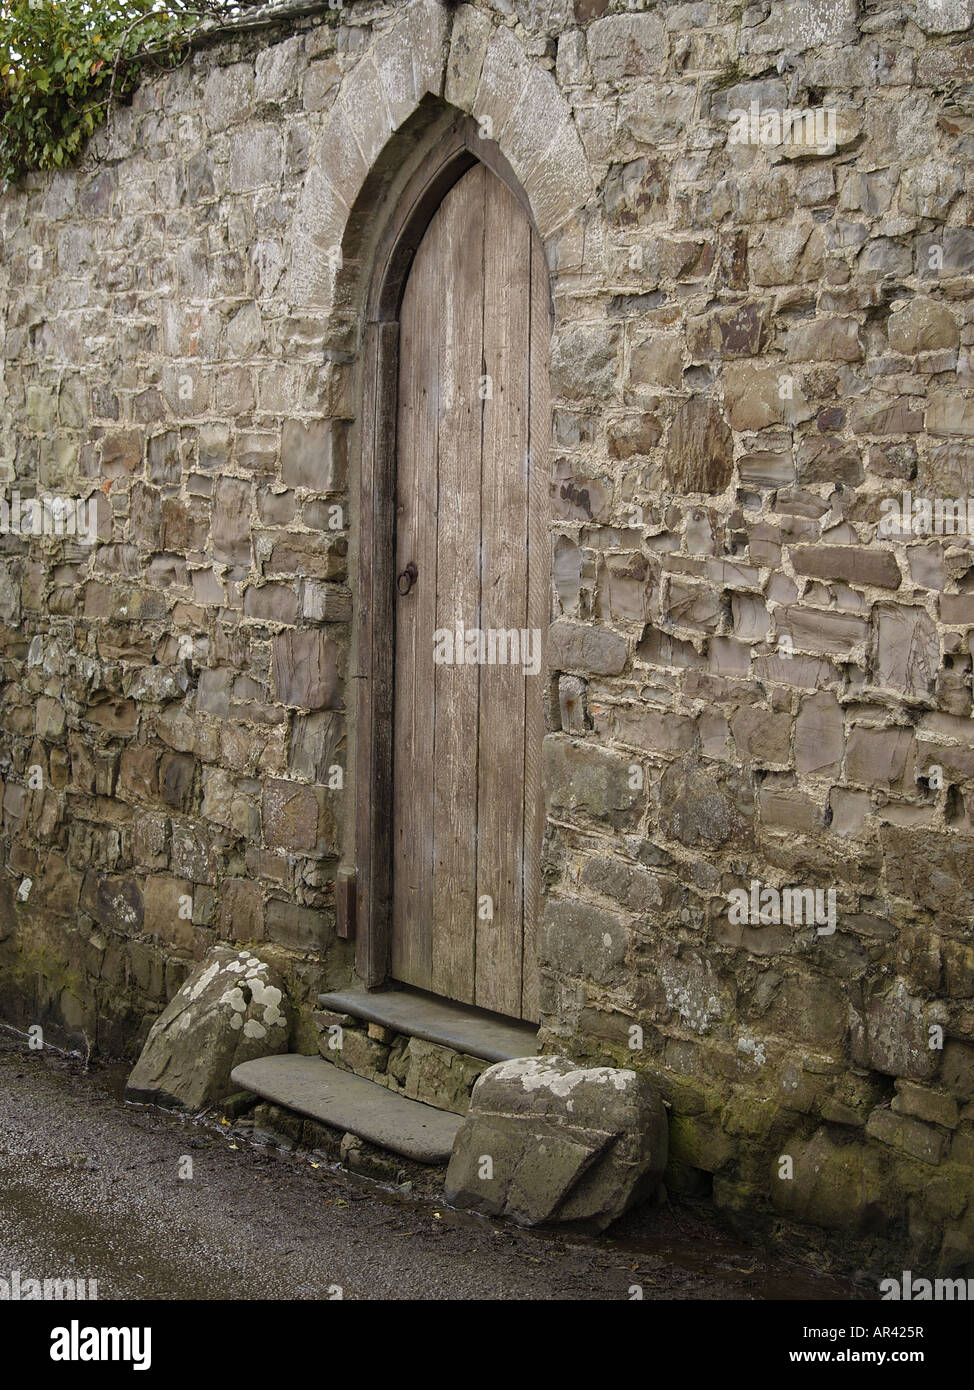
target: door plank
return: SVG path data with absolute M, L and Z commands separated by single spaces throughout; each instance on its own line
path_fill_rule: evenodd
M 520 640 L 527 624 L 528 472 L 528 394 L 530 306 L 530 227 L 514 197 L 500 180 L 490 176 L 486 185 L 484 363 L 492 394 L 484 401 L 481 574 L 483 630 L 499 635 L 500 654 L 509 660 L 481 668 L 478 787 L 479 805 L 478 903 L 492 913 L 478 910 L 476 954 L 476 1003 L 482 1007 L 511 1016 L 520 1016 L 521 1000 L 523 916 L 525 678 Z
M 438 254 L 444 273 L 442 298 L 428 307 L 440 330 L 439 378 L 440 382 L 437 544 L 437 630 L 480 627 L 479 543 L 480 539 L 481 407 L 479 385 L 482 368 L 484 193 L 486 170 L 478 164 L 456 184 L 442 204 Z M 432 990 L 461 1002 L 475 1001 L 475 933 L 477 865 L 477 762 L 480 667 L 460 662 L 462 648 L 453 663 L 434 666 L 436 738 L 433 824 L 434 854 Z

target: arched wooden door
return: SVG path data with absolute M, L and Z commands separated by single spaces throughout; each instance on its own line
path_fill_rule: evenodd
M 509 1016 L 538 1019 L 535 925 L 538 917 L 540 843 L 544 821 L 540 771 L 545 679 L 540 645 L 549 620 L 548 461 L 550 414 L 548 385 L 549 289 L 543 246 L 518 201 L 501 179 L 478 162 L 447 193 L 420 243 L 407 281 L 400 316 L 397 440 L 395 633 L 391 975 L 399 981 Z

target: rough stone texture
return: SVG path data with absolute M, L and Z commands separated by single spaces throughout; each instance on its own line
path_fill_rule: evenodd
M 252 953 L 216 947 L 188 979 L 154 1024 L 126 1085 L 126 1100 L 197 1110 L 223 1100 L 231 1093 L 230 1074 L 234 1066 L 252 1059 L 287 1051 L 289 1032 L 288 1007 L 280 976 Z
M 882 1184 L 887 1233 L 908 1232 L 910 1266 L 958 1266 L 974 1258 L 971 917 L 974 912 L 973 564 L 970 537 L 881 530 L 884 503 L 968 498 L 974 417 L 974 231 L 971 227 L 970 0 L 625 5 L 348 0 L 343 9 L 212 39 L 175 72 L 151 75 L 73 169 L 28 179 L 0 195 L 0 487 L 27 495 L 39 485 L 93 501 L 96 541 L 0 533 L 0 858 L 0 1015 L 129 1056 L 188 975 L 219 940 L 254 946 L 286 979 L 301 1047 L 314 1052 L 313 997 L 349 980 L 351 945 L 335 938 L 335 886 L 351 804 L 352 615 L 360 593 L 354 526 L 364 279 L 384 209 L 369 167 L 403 167 L 418 106 L 444 97 L 490 127 L 523 186 L 544 241 L 553 284 L 551 691 L 577 692 L 546 737 L 542 1044 L 656 1077 L 672 1107 L 681 1182 L 712 1182 L 715 1200 L 737 1214 L 776 1210 L 772 1160 L 821 1131 Z M 728 920 L 728 893 L 752 884 L 836 892 L 836 931 Z M 763 112 L 836 112 L 836 145 L 731 142 L 731 120 L 755 101 Z M 957 1130 L 939 1109 L 890 1110 L 895 1081 L 954 1098 Z M 926 1146 L 892 1115 L 953 1136 L 931 1188 Z
M 314 1015 L 318 1033 L 318 1045 L 321 1056 L 341 1069 L 350 1071 L 406 1097 L 457 1114 L 466 1114 L 475 1082 L 490 1063 L 452 1048 L 400 1033 L 377 1024 L 366 1024 L 345 1014 L 332 1014 L 319 1010 Z
M 653 1193 L 665 1169 L 668 1149 L 667 1120 L 661 1101 L 650 1083 L 634 1071 L 608 1067 L 582 1069 L 565 1057 L 550 1056 L 497 1063 L 484 1072 L 475 1086 L 468 1115 L 456 1140 L 446 1179 L 446 1195 L 451 1204 L 496 1216 L 505 1215 L 526 1226 L 555 1221 L 603 1230 L 636 1201 Z

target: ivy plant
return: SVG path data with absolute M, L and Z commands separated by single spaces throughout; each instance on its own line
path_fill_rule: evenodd
M 130 93 L 148 65 L 172 66 L 180 62 L 188 40 L 210 14 L 236 8 L 222 0 L 0 0 L 0 184 L 18 179 L 27 171 L 55 169 L 69 165 L 78 157 L 88 137 L 105 119 L 113 101 Z

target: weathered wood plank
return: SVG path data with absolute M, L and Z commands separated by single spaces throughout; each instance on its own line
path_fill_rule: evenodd
M 482 370 L 484 193 L 486 170 L 478 164 L 449 192 L 442 208 L 440 257 L 445 275 L 441 302 L 429 306 L 440 325 L 440 411 L 437 552 L 437 630 L 480 627 L 479 545 L 480 541 L 481 404 L 479 386 Z M 475 991 L 475 937 L 477 838 L 476 762 L 480 666 L 463 662 L 463 648 L 451 664 L 437 664 L 434 669 L 436 730 L 434 833 L 433 991 L 472 1004 Z
M 530 325 L 530 228 L 513 196 L 496 176 L 486 175 L 484 365 L 491 392 L 484 401 L 481 553 L 482 629 L 497 636 L 495 650 L 502 660 L 481 668 L 478 779 L 479 802 L 478 899 L 476 963 L 476 1003 L 482 1007 L 517 1017 L 521 1008 L 523 913 L 525 678 L 521 641 L 527 622 L 529 337 Z

